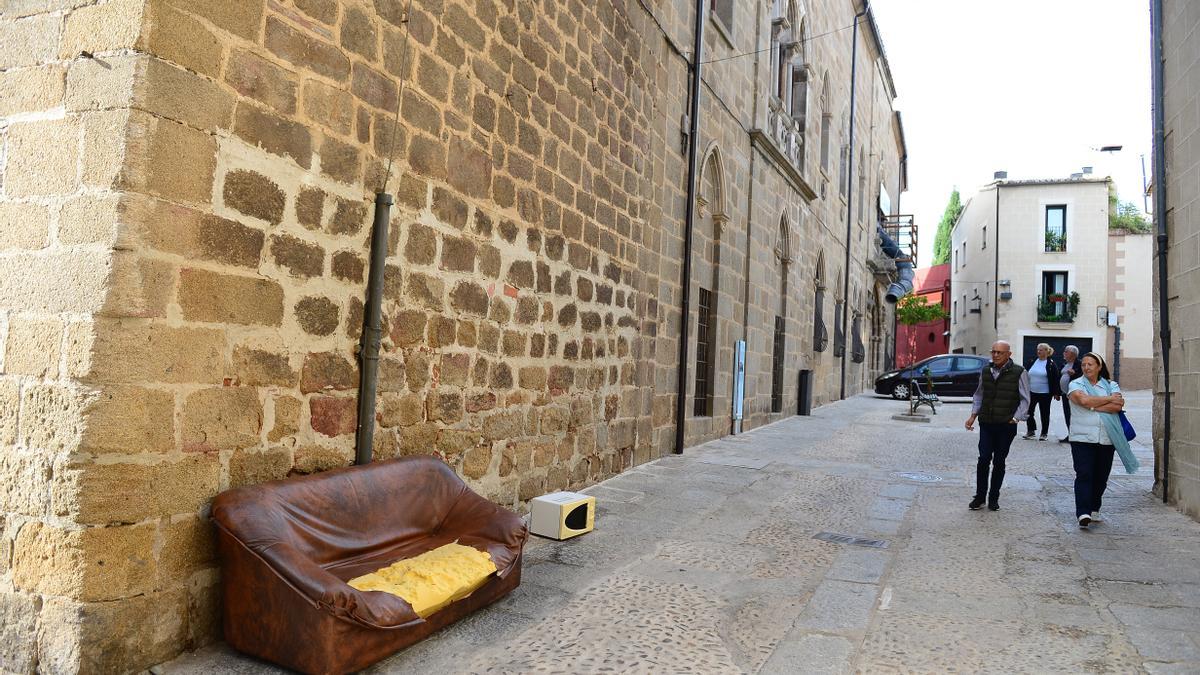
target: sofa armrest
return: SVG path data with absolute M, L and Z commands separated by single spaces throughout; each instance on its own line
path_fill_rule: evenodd
M 278 542 L 252 548 L 232 534 L 218 522 L 216 526 L 247 553 L 261 561 L 263 565 L 295 592 L 304 598 L 312 605 L 337 617 L 363 626 L 386 630 L 403 628 L 425 622 L 415 612 L 409 603 L 398 597 L 383 592 L 365 592 L 355 589 L 286 543 Z
M 462 544 L 482 548 L 488 552 L 497 568 L 497 576 L 503 578 L 509 575 L 520 560 L 520 554 L 528 536 L 528 530 L 523 520 L 512 512 L 475 493 L 464 485 L 462 492 L 451 507 L 438 529 L 443 534 L 456 539 Z

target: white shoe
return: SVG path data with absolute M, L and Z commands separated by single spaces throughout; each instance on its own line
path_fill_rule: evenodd
M 1099 512 L 1093 511 L 1090 515 L 1090 521 L 1096 523 L 1100 523 L 1104 522 L 1104 519 Z
M 1083 514 L 1078 517 L 1079 528 L 1083 529 L 1087 529 L 1091 522 L 1091 518 L 1089 514 Z

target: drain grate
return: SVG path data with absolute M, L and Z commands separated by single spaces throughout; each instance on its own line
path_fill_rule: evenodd
M 828 532 L 821 532 L 812 537 L 815 539 L 836 543 L 859 546 L 882 549 L 888 547 L 888 540 L 883 540 L 869 539 L 855 536 Z
M 942 477 L 934 474 L 922 472 L 894 472 L 893 476 L 916 482 L 929 483 L 938 482 L 942 480 Z

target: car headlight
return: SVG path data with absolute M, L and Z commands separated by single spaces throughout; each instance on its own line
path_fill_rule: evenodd
M 891 371 L 880 376 L 879 379 L 886 379 L 900 374 L 900 371 Z

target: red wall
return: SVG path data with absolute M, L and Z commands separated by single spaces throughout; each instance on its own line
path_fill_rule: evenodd
M 897 328 L 896 346 L 895 350 L 897 367 L 904 367 L 928 357 L 949 352 L 949 319 L 942 321 L 931 322 L 911 327 L 899 324 Z M 915 294 L 926 297 L 930 303 L 939 304 L 949 313 L 949 298 L 953 296 L 949 291 L 949 264 L 918 269 L 914 281 Z M 915 338 L 915 349 L 910 359 L 910 338 Z

